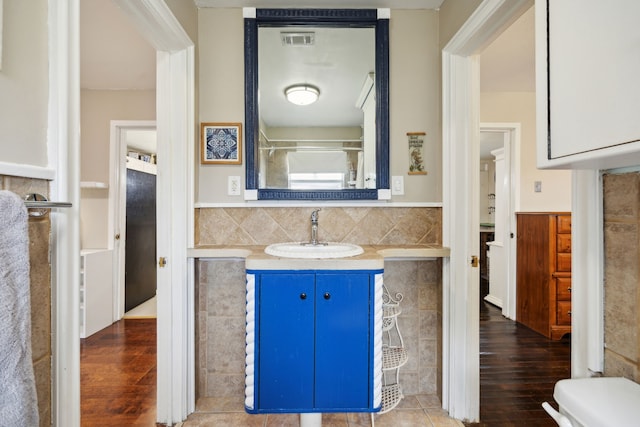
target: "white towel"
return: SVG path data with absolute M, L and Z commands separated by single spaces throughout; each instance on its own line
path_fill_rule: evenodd
M 39 425 L 39 420 L 35 382 L 32 362 L 31 343 L 30 276 L 29 277 L 28 214 L 23 201 L 14 193 L 7 191 L 0 191 L 0 385 L 0 427 L 33 427 Z

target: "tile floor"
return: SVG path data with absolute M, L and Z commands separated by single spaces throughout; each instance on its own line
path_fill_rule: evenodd
M 236 398 L 205 398 L 198 401 L 196 412 L 190 415 L 187 420 L 175 427 L 204 427 L 213 426 L 236 427 L 299 427 L 299 414 L 281 414 L 255 415 L 247 414 L 244 410 L 242 401 Z M 374 416 L 374 427 L 463 427 L 462 422 L 448 417 L 447 413 L 441 409 L 439 397 L 432 395 L 417 395 L 405 397 L 395 409 L 385 414 Z M 322 427 L 372 427 L 370 414 L 359 413 L 322 414 Z

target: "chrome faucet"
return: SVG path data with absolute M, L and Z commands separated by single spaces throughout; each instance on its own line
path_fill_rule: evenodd
M 318 232 L 318 212 L 321 210 L 319 209 L 312 211 L 311 218 L 311 239 L 310 244 L 313 245 L 318 245 L 318 240 L 317 236 Z

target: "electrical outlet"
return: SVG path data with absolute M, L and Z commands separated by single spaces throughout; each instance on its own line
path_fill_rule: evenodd
M 228 195 L 233 196 L 239 196 L 241 193 L 241 183 L 240 176 L 229 176 L 228 179 Z
M 404 195 L 404 187 L 403 176 L 392 176 L 392 195 Z

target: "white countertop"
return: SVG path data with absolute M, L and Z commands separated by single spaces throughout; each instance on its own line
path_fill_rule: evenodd
M 244 258 L 246 262 L 246 268 L 258 270 L 269 269 L 285 269 L 289 270 L 314 269 L 346 270 L 351 269 L 382 269 L 385 260 L 424 260 L 448 257 L 450 252 L 449 248 L 432 245 L 361 245 L 364 250 L 363 254 L 351 257 L 320 259 L 307 259 L 276 257 L 264 253 L 265 246 L 206 246 L 187 249 L 189 258 L 207 259 Z

